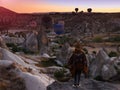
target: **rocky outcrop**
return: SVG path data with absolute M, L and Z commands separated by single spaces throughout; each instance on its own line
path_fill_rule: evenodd
M 31 60 L 29 61 L 28 59 L 21 57 L 23 56 L 20 56 L 16 55 L 5 49 L 1 48 L 0 49 L 0 53 L 2 53 L 2 57 L 1 59 L 3 60 L 0 60 L 0 80 L 2 79 L 3 84 L 4 82 L 3 77 L 5 77 L 9 78 L 8 80 L 10 79 L 11 80 L 10 83 L 10 84 L 9 83 L 9 81 L 7 85 L 11 85 L 16 85 L 11 87 L 13 89 L 9 89 L 9 86 L 8 87 L 6 86 L 8 90 L 34 90 L 32 89 L 37 90 L 46 90 L 46 85 L 47 87 L 50 83 L 54 82 L 54 79 L 51 78 L 44 74 L 40 72 L 38 68 L 33 64 L 29 63 L 30 62 L 31 62 Z M 11 79 L 12 77 L 13 77 L 12 81 Z M 26 61 L 28 62 L 26 63 L 25 61 Z M 23 59 L 27 59 L 25 60 Z M 10 75 L 14 75 L 12 76 Z M 1 85 L 1 81 L 0 83 Z
M 26 41 L 24 42 L 25 48 L 26 48 L 31 51 L 37 51 L 38 50 L 38 46 L 37 35 L 36 34 L 31 32 L 32 33 L 28 33 L 26 36 Z
M 95 59 L 90 66 L 90 75 L 94 78 L 98 76 L 101 76 L 104 80 L 108 80 L 112 77 L 116 75 L 117 73 L 114 67 L 114 63 L 111 64 L 111 62 L 110 58 L 102 48 L 98 53 L 96 57 L 96 61 Z
M 103 65 L 101 73 L 101 75 L 104 80 L 108 80 L 112 77 L 116 75 L 117 73 L 113 65 L 107 64 L 105 65 Z
M 0 37 L 0 47 L 7 49 L 8 49 L 2 37 Z

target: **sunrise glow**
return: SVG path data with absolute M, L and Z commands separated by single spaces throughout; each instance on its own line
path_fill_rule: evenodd
M 0 0 L 0 6 L 2 6 L 12 10 L 16 12 L 23 13 L 41 12 L 70 12 L 75 10 L 73 9 L 77 7 L 78 9 L 79 7 L 79 11 L 83 11 L 82 10 L 86 12 L 86 9 L 90 7 L 93 9 L 93 12 L 120 12 L 120 1 L 118 0 L 105 0 L 107 1 L 103 0 L 73 0 L 75 1 L 71 0 Z

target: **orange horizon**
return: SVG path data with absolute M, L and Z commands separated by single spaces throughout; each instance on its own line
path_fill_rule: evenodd
M 44 8 L 45 6 L 42 8 L 34 8 L 36 7 L 32 8 L 32 9 L 27 7 L 25 10 L 23 6 L 23 8 L 17 8 L 11 7 L 11 8 L 3 6 L 1 7 L 4 7 L 18 13 L 35 13 L 40 12 L 41 13 L 54 12 L 71 12 L 76 10 L 74 10 L 75 8 L 74 7 L 70 8 L 56 9 L 55 9 L 49 8 L 51 9 Z M 106 8 L 102 9 L 104 8 L 98 8 L 96 9 L 92 8 L 92 12 L 97 12 L 106 13 L 104 12 L 109 13 L 119 13 L 120 12 L 120 8 L 108 8 L 110 9 Z M 79 12 L 82 11 L 87 12 L 87 8 L 79 8 Z M 54 7 L 53 6 L 53 8 L 54 8 Z
M 117 3 L 116 1 L 118 0 L 113 1 L 109 0 L 103 1 L 105 0 L 99 0 L 95 1 L 91 0 L 82 1 L 76 0 L 77 1 L 68 0 L 70 1 L 66 0 L 62 0 L 58 1 L 54 0 L 33 0 L 35 1 L 31 0 L 1 0 L 0 2 L 0 6 L 2 6 L 16 12 L 21 13 L 27 13 L 42 12 L 71 12 L 75 10 L 73 9 L 77 7 L 78 9 L 79 7 L 79 11 L 82 11 L 87 12 L 87 8 L 92 8 L 92 12 L 109 12 L 107 13 L 111 12 L 109 13 L 114 12 L 120 12 L 119 0 Z

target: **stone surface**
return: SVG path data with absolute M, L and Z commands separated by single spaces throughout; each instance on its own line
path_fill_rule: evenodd
M 116 75 L 117 73 L 114 67 L 114 63 L 111 63 L 110 57 L 109 57 L 103 49 L 101 49 L 98 53 L 95 60 L 94 60 L 90 66 L 90 75 L 94 78 L 98 76 L 101 76 L 104 80 L 108 80 L 112 77 Z
M 103 65 L 101 73 L 101 75 L 104 80 L 108 80 L 117 74 L 117 73 L 114 67 L 112 66 L 114 65 L 105 64 L 107 65 Z
M 57 81 L 53 83 L 49 86 L 48 85 L 47 90 L 120 90 L 120 89 L 116 87 L 112 84 L 105 82 L 96 81 L 91 79 L 84 79 L 86 80 L 82 80 L 81 83 L 81 87 L 76 88 L 72 87 L 72 83 L 73 81 L 72 80 L 68 82 L 63 82 L 65 83 L 61 82 L 57 82 Z

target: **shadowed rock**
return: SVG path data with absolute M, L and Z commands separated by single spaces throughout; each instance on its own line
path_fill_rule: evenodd
M 120 90 L 113 85 L 109 83 L 97 81 L 90 79 L 86 79 L 88 80 L 83 80 L 81 83 L 81 87 L 77 87 L 77 88 L 72 87 L 72 81 L 63 83 L 61 82 L 57 82 L 57 81 L 53 83 L 47 87 L 47 90 Z

